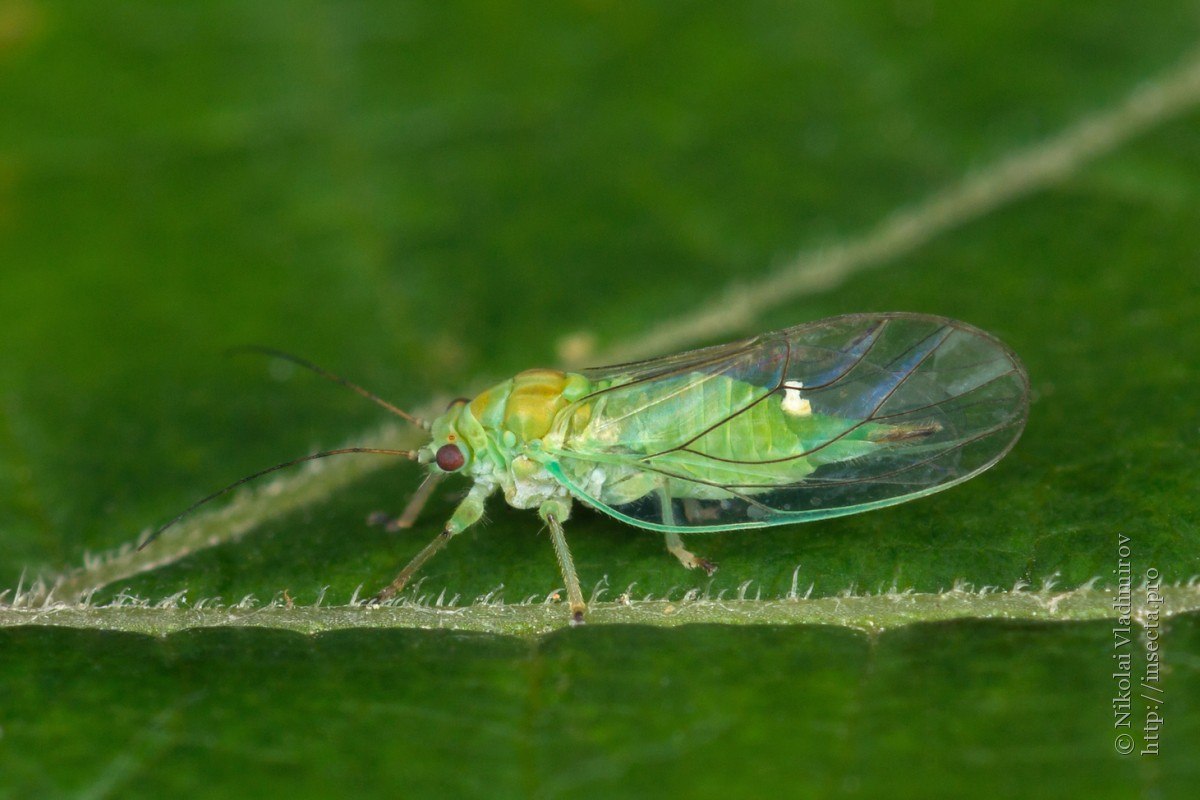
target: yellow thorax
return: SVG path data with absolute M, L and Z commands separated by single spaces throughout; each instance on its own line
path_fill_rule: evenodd
M 484 392 L 470 402 L 470 412 L 481 421 L 495 418 L 495 404 L 501 404 L 504 410 L 498 422 L 502 430 L 511 432 L 518 440 L 526 442 L 542 438 L 548 433 L 557 414 L 573 400 L 585 394 L 590 384 L 583 376 L 551 369 L 528 369 L 509 380 Z

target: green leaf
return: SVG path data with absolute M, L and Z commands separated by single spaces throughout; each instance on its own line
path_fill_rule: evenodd
M 1200 355 L 1196 220 L 1200 211 L 1200 19 L 1187 3 L 1005 3 L 682 4 L 642 9 L 534 2 L 517 11 L 479 4 L 50 2 L 0 0 L 0 592 L 0 686 L 0 797 L 367 793 L 511 796 L 950 795 L 1166 795 L 1195 783 L 1197 675 L 1198 465 L 1192 370 Z M 997 333 L 1026 360 L 1036 393 L 1025 438 L 996 469 L 951 492 L 883 511 L 806 526 L 693 539 L 688 546 L 722 567 L 712 579 L 682 571 L 656 537 L 579 509 L 566 528 L 585 589 L 602 588 L 592 626 L 549 633 L 562 606 L 540 604 L 562 584 L 536 516 L 492 504 L 488 519 L 439 553 L 406 603 L 376 612 L 345 608 L 351 597 L 381 587 L 442 525 L 461 486 L 441 489 L 414 530 L 394 535 L 364 524 L 370 511 L 398 512 L 421 477 L 413 465 L 353 456 L 284 474 L 199 513 L 138 555 L 128 545 L 199 497 L 267 465 L 350 442 L 396 447 L 413 435 L 360 398 L 272 360 L 220 356 L 227 347 L 256 342 L 297 352 L 408 408 L 430 408 L 530 366 L 648 356 L 843 312 L 889 310 L 945 313 Z M 1169 603 L 1162 610 L 1163 751 L 1141 757 L 1150 702 L 1133 693 L 1134 755 L 1115 753 L 1113 653 L 1121 537 L 1126 537 L 1134 607 L 1154 611 L 1139 583 L 1157 574 Z M 1131 675 L 1144 675 L 1147 638 L 1132 622 Z M 40 608 L 53 584 L 59 601 L 93 589 L 87 608 Z

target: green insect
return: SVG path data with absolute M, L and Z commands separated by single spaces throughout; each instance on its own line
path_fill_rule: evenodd
M 890 313 L 839 316 L 726 344 L 641 362 L 570 372 L 534 368 L 492 387 L 472 399 L 456 400 L 432 423 L 418 419 L 357 386 L 303 360 L 274 351 L 356 391 L 430 432 L 430 441 L 416 451 L 351 448 L 314 454 L 258 472 L 198 502 L 192 508 L 260 475 L 307 460 L 355 451 L 406 456 L 428 466 L 430 473 L 393 527 L 410 527 L 438 482 L 449 473 L 465 475 L 473 484 L 439 534 L 373 600 L 382 601 L 401 591 L 429 558 L 482 517 L 486 500 L 499 490 L 512 507 L 536 510 L 548 527 L 566 587 L 572 622 L 582 622 L 586 607 L 563 529 L 576 500 L 628 524 L 664 534 L 667 549 L 687 568 L 713 572 L 716 566 L 685 548 L 680 534 L 734 530 L 813 521 L 885 507 L 940 491 L 972 478 L 1001 459 L 1020 437 L 1028 412 L 1029 380 L 1017 356 L 995 337 L 964 323 L 929 315 Z M 143 547 L 183 514 L 148 537 Z

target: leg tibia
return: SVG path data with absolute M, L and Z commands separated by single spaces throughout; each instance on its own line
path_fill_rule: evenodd
M 441 533 L 411 560 L 401 571 L 393 581 L 373 598 L 371 602 L 380 602 L 390 598 L 402 590 L 421 567 L 455 535 L 478 520 L 483 514 L 485 500 L 493 488 L 476 483 L 455 511 Z
M 548 524 L 555 551 L 564 580 L 570 606 L 572 624 L 582 624 L 586 607 L 572 557 L 566 541 L 563 527 L 556 512 L 561 511 L 569 512 L 569 501 L 550 500 L 543 504 L 539 509 L 539 514 Z

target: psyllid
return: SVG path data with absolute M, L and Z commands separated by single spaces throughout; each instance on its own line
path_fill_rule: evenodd
M 266 349 L 344 385 L 429 432 L 429 441 L 418 449 L 345 448 L 313 454 L 257 472 L 201 500 L 145 539 L 143 548 L 192 509 L 251 479 L 305 461 L 353 452 L 405 456 L 428 467 L 427 477 L 393 527 L 411 526 L 439 481 L 455 473 L 470 479 L 471 487 L 437 536 L 372 601 L 381 602 L 401 591 L 430 557 L 483 516 L 485 501 L 498 490 L 514 508 L 535 509 L 548 528 L 566 587 L 572 622 L 582 622 L 586 607 L 563 527 L 577 501 L 633 526 L 664 534 L 667 549 L 686 567 L 715 571 L 715 565 L 685 548 L 680 534 L 735 530 L 814 521 L 885 507 L 941 491 L 976 476 L 1000 460 L 1020 437 L 1028 412 L 1030 384 L 1018 357 L 998 339 L 965 323 L 930 315 L 887 313 L 838 316 L 730 343 L 644 361 L 570 372 L 551 369 L 529 369 L 472 397 L 456 400 L 432 422 L 417 418 L 360 387 L 302 359 Z

